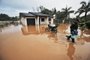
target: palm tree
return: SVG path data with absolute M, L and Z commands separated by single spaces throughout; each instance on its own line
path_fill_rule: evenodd
M 86 21 L 87 14 L 90 10 L 90 2 L 86 3 L 85 1 L 81 1 L 83 2 L 79 3 L 83 5 L 78 9 L 79 10 L 75 12 L 75 14 L 79 13 L 78 17 L 83 13 L 85 13 L 84 17 L 85 15 L 85 19 Z
M 65 18 L 63 22 L 64 23 L 66 19 L 67 21 L 70 17 L 70 13 L 74 13 L 74 10 L 71 10 L 72 7 L 69 7 L 69 9 L 66 5 L 66 8 L 62 8 L 63 12 L 65 16 Z
M 79 4 L 81 4 L 81 6 L 75 13 L 75 14 L 79 13 L 78 17 L 81 17 L 79 16 L 83 13 L 85 13 L 84 17 L 84 19 L 85 17 L 84 22 L 81 23 L 81 27 L 82 35 L 83 37 L 83 32 L 86 26 L 87 18 L 87 14 L 90 10 L 90 2 L 86 3 L 87 2 L 83 1 Z
M 55 15 L 57 11 L 56 8 L 53 8 L 52 11 L 52 15 Z

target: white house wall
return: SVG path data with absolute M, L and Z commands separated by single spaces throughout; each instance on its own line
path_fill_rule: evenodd
M 39 25 L 39 15 L 36 19 L 35 17 L 35 25 Z
M 55 19 L 51 18 L 51 24 L 53 24 L 54 20 Z
M 46 20 L 46 24 L 49 24 L 49 17 L 47 17 Z
M 42 24 L 49 24 L 49 17 L 44 17 L 45 19 L 45 21 L 41 21 L 41 17 L 37 16 L 39 17 L 21 17 L 21 23 L 25 26 L 27 26 L 27 18 L 35 18 L 35 25 L 39 25 L 39 23 Z M 39 22 L 39 20 L 40 20 L 40 21 Z M 52 22 L 53 22 L 53 21 L 52 20 Z
M 27 24 L 27 19 L 23 17 L 21 17 L 21 21 L 22 25 L 26 26 Z

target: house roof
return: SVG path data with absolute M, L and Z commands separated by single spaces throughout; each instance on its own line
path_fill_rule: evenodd
M 48 16 L 49 16 L 49 15 L 38 12 L 30 12 L 28 13 L 20 13 L 20 18 L 21 16 L 24 17 L 28 17 L 39 16 L 46 16 L 44 17 Z

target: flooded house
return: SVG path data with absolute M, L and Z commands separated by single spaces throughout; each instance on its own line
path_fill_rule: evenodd
M 44 24 L 45 25 L 49 24 L 49 22 L 53 23 L 53 19 L 52 18 L 51 20 L 49 15 L 37 12 L 29 12 L 27 13 L 20 13 L 20 16 L 21 22 L 24 26 L 33 25 L 40 25 Z
M 20 13 L 20 18 L 22 25 L 23 25 L 22 30 L 25 34 L 30 33 L 30 34 L 41 33 L 43 29 L 43 33 L 45 31 L 45 27 L 47 27 L 49 23 L 53 23 L 54 21 L 53 16 L 51 19 L 49 15 L 37 12 L 29 12 L 27 13 Z M 40 29 L 42 30 L 39 30 Z

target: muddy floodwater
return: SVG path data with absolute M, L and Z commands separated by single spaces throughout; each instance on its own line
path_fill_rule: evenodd
M 69 25 L 67 24 L 62 24 L 58 27 L 58 31 L 57 33 L 53 33 L 48 31 L 45 31 L 47 27 L 48 26 L 43 25 L 39 26 L 20 26 L 22 25 L 14 26 L 12 25 L 4 28 L 3 27 L 1 32 L 0 30 L 0 60 L 90 60 L 90 34 L 87 33 L 90 33 L 90 31 L 86 32 L 86 33 L 84 32 L 83 36 L 79 36 L 78 39 L 75 40 L 75 43 L 73 43 L 69 41 L 68 42 L 66 38 L 66 34 L 67 34 L 69 33 L 65 30 L 67 30 Z

